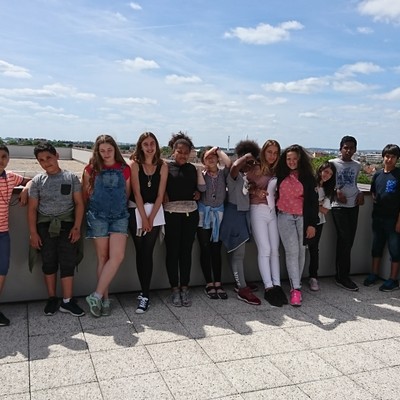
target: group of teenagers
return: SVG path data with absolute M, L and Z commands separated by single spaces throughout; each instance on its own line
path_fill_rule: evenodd
M 345 289 L 357 292 L 358 286 L 350 279 L 351 251 L 356 233 L 359 207 L 364 202 L 363 193 L 356 187 L 361 164 L 353 159 L 358 142 L 351 136 L 342 137 L 338 157 L 325 162 L 314 171 L 309 154 L 302 146 L 295 144 L 282 150 L 277 140 L 267 140 L 261 148 L 254 140 L 242 140 L 236 145 L 234 162 L 218 147 L 207 146 L 200 155 L 201 165 L 196 166 L 189 162 L 194 146 L 190 137 L 183 133 L 173 134 L 170 140 L 171 161 L 162 160 L 158 140 L 152 132 L 141 133 L 129 162 L 123 157 L 113 137 L 103 134 L 96 139 L 92 155 L 80 181 L 74 173 L 60 169 L 57 150 L 48 141 L 34 147 L 34 155 L 44 171 L 30 180 L 5 169 L 9 160 L 9 149 L 0 144 L 0 291 L 1 293 L 10 264 L 9 207 L 14 187 L 23 185 L 20 201 L 28 204 L 28 221 L 32 253 L 40 251 L 48 299 L 44 309 L 46 316 L 59 311 L 82 317 L 85 313 L 72 295 L 75 268 L 82 258 L 82 222 L 86 222 L 86 238 L 93 240 L 97 258 L 97 284 L 86 298 L 92 316 L 99 317 L 111 315 L 109 288 L 123 260 L 129 231 L 134 243 L 137 270 L 141 291 L 137 298 L 136 314 L 146 313 L 150 305 L 150 289 L 153 270 L 153 251 L 158 237 L 163 234 L 166 250 L 165 264 L 171 289 L 170 302 L 175 307 L 190 307 L 192 303 L 189 289 L 193 245 L 196 235 L 200 249 L 200 263 L 205 282 L 204 294 L 212 300 L 227 299 L 228 295 L 222 284 L 221 271 L 222 267 L 221 246 L 225 247 L 234 279 L 237 299 L 257 306 L 262 302 L 254 293 L 257 287 L 246 282 L 244 261 L 247 241 L 253 238 L 257 248 L 257 261 L 264 288 L 264 299 L 273 306 L 280 307 L 286 304 L 302 306 L 302 280 L 307 248 L 309 252 L 309 289 L 318 292 L 319 244 L 326 215 L 330 210 L 337 234 L 335 283 Z M 365 286 L 372 286 L 380 280 L 379 270 L 384 248 L 387 242 L 391 260 L 391 275 L 379 288 L 385 292 L 400 288 L 397 277 L 400 257 L 400 171 L 396 166 L 400 153 L 398 145 L 389 144 L 382 150 L 383 166 L 373 177 L 371 191 L 374 201 L 372 217 L 372 272 L 364 281 Z M 283 246 L 290 285 L 289 299 L 281 286 L 279 250 L 281 242 Z M 58 270 L 61 279 L 62 299 L 58 299 L 56 287 Z M 0 311 L 0 325 L 9 325 L 10 320 Z

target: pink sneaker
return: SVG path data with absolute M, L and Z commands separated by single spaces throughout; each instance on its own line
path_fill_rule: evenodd
M 259 305 L 261 304 L 261 300 L 256 296 L 252 293 L 251 288 L 247 287 L 239 289 L 237 294 L 237 298 L 249 304 L 255 305 Z
M 301 306 L 302 302 L 302 295 L 300 290 L 296 289 L 292 289 L 290 292 L 290 304 L 293 306 L 297 306 L 297 307 Z

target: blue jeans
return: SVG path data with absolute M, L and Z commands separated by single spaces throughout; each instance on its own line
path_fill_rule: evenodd
M 304 269 L 306 248 L 303 244 L 303 216 L 296 215 L 279 212 L 278 215 L 278 229 L 285 251 L 286 265 L 292 289 L 301 289 L 301 277 Z

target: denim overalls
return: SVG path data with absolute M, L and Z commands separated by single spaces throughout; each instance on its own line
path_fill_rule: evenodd
M 87 222 L 87 237 L 106 237 L 111 233 L 122 233 L 127 234 L 128 221 L 129 215 L 127 207 L 126 187 L 126 183 L 122 169 L 107 169 L 103 170 L 95 177 L 93 193 L 90 197 L 88 205 L 88 210 L 86 214 Z

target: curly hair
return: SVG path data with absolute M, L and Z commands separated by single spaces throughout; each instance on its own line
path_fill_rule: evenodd
M 194 147 L 194 145 L 191 138 L 187 135 L 181 131 L 180 130 L 177 134 L 173 134 L 169 142 L 168 141 L 168 145 L 173 151 L 176 149 L 179 144 L 183 144 L 187 146 L 188 146 L 189 150 L 192 150 Z
M 311 176 L 314 177 L 314 173 L 311 161 L 311 157 L 307 151 L 301 146 L 297 144 L 295 144 L 286 148 L 282 153 L 278 161 L 276 169 L 276 173 L 278 178 L 278 183 L 287 177 L 291 172 L 291 170 L 288 166 L 286 160 L 288 152 L 295 152 L 298 156 L 298 164 L 297 169 L 299 176 L 300 181 L 307 177 Z
M 134 151 L 130 157 L 130 159 L 142 165 L 145 161 L 145 156 L 143 151 L 142 146 L 143 141 L 149 137 L 150 137 L 155 140 L 156 146 L 156 151 L 153 158 L 152 163 L 154 165 L 162 164 L 161 153 L 159 143 L 155 135 L 151 132 L 143 132 L 139 137 Z
M 279 158 L 281 151 L 281 147 L 279 143 L 275 140 L 269 139 L 264 144 L 261 149 L 260 153 L 261 173 L 264 175 L 273 175 L 275 174 L 275 170 L 279 160 Z M 271 146 L 276 146 L 278 149 L 278 155 L 275 161 L 272 165 L 268 164 L 265 154 L 266 150 Z
M 243 156 L 248 153 L 251 153 L 254 158 L 257 159 L 260 153 L 260 149 L 259 146 L 255 141 L 251 140 L 242 140 L 236 144 L 235 151 L 235 152 L 239 158 Z

